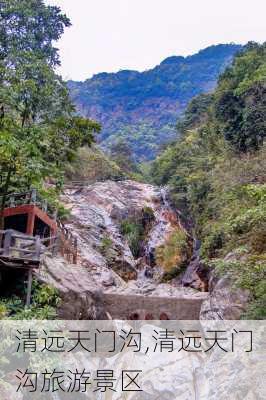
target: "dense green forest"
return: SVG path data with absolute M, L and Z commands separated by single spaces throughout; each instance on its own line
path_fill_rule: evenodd
M 265 318 L 266 300 L 266 153 L 264 142 L 266 130 L 266 44 L 249 43 L 235 58 L 232 65 L 220 76 L 215 93 L 197 96 L 189 105 L 182 120 L 178 122 L 178 128 L 183 137 L 167 148 L 152 165 L 153 180 L 160 185 L 169 185 L 176 206 L 192 217 L 195 225 L 195 233 L 202 243 L 201 254 L 207 264 L 215 267 L 218 273 L 230 274 L 236 285 L 249 289 L 252 294 L 252 301 L 247 316 L 251 318 Z
M 95 139 L 95 134 L 100 131 L 100 125 L 94 121 L 78 116 L 69 96 L 67 87 L 55 70 L 60 64 L 58 50 L 55 45 L 66 27 L 70 26 L 70 21 L 61 11 L 58 7 L 46 6 L 42 0 L 5 0 L 0 2 L 0 200 L 0 212 L 5 206 L 6 197 L 9 193 L 23 191 L 33 187 L 37 188 L 42 196 L 58 208 L 58 195 L 63 184 L 66 164 L 74 162 L 78 155 L 78 149 L 82 146 L 91 146 Z M 31 307 L 25 310 L 23 297 L 25 293 L 25 285 L 18 282 L 15 292 L 20 294 L 0 299 L 0 318 L 5 318 L 10 315 L 20 319 L 40 318 L 44 319 L 55 318 L 56 314 L 55 309 L 59 299 L 55 289 L 45 285 L 41 285 L 34 281 Z M 3 218 L 0 219 L 0 231 L 3 226 Z M 64 210 L 62 206 L 59 210 Z
M 57 49 L 54 44 L 62 35 L 66 27 L 70 26 L 70 20 L 62 14 L 58 7 L 47 6 L 40 0 L 9 0 L 1 2 L 0 7 L 0 169 L 0 193 L 2 197 L 2 208 L 5 202 L 5 195 L 12 190 L 18 191 L 27 189 L 33 186 L 41 190 L 43 195 L 49 197 L 50 201 L 56 201 L 57 188 L 61 187 L 63 180 L 65 163 L 75 159 L 77 150 L 80 146 L 91 145 L 94 140 L 94 134 L 100 131 L 99 123 L 78 116 L 70 99 L 66 85 L 59 76 L 55 73 L 55 69 L 60 63 Z M 48 189 L 48 182 L 54 183 L 53 188 Z
M 165 59 L 161 64 L 150 70 L 142 72 L 123 70 L 116 73 L 104 73 L 98 74 L 83 82 L 68 81 L 68 86 L 73 100 L 80 114 L 97 119 L 102 124 L 102 131 L 99 137 L 100 146 L 104 149 L 109 150 L 115 142 L 123 140 L 130 146 L 131 150 L 137 161 L 150 160 L 160 151 L 162 144 L 168 143 L 176 137 L 175 123 L 177 118 L 185 109 L 189 101 L 198 94 L 212 90 L 215 86 L 219 75 L 232 60 L 233 56 L 242 47 L 235 44 L 222 44 L 206 48 L 198 53 L 187 57 L 175 56 Z

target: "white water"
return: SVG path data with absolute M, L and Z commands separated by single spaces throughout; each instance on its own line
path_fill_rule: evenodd
M 137 281 L 139 285 L 148 283 L 147 281 L 153 282 L 157 280 L 162 276 L 162 270 L 160 266 L 156 265 L 155 258 L 155 249 L 164 244 L 166 239 L 168 235 L 172 230 L 172 224 L 169 219 L 169 215 L 174 213 L 167 199 L 167 188 L 160 188 L 160 194 L 161 204 L 159 208 L 154 211 L 155 218 L 155 222 L 153 226 L 148 235 L 147 242 L 146 242 L 143 260 L 140 267 L 138 271 L 138 277 Z

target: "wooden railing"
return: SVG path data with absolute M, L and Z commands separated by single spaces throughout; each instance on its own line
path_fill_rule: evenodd
M 14 261 L 23 265 L 26 261 L 28 264 L 32 263 L 34 267 L 39 263 L 43 254 L 50 252 L 55 255 L 59 252 L 68 261 L 74 264 L 77 264 L 77 240 L 65 226 L 60 223 L 61 228 L 56 236 L 43 238 L 36 236 L 25 235 L 14 230 L 0 230 L 0 259 L 7 261 Z
M 72 233 L 62 222 L 63 221 L 58 220 L 57 222 L 58 230 L 58 249 L 62 256 L 68 260 L 66 261 L 68 261 L 74 264 L 77 264 L 78 250 L 78 246 L 77 239 Z
M 31 262 L 35 264 L 39 262 L 41 254 L 42 246 L 42 241 L 39 236 L 34 236 L 25 235 L 16 231 L 9 229 L 11 230 L 0 231 L 0 258 L 3 258 L 5 260 L 14 260 L 23 262 L 27 261 Z
M 14 230 L 0 231 L 0 257 L 10 258 L 14 258 L 16 253 L 21 260 L 30 259 L 33 261 L 38 261 L 42 252 L 52 251 L 54 255 L 58 252 L 71 263 L 77 264 L 77 255 L 78 251 L 77 247 L 77 239 L 65 225 L 59 220 L 57 220 L 58 231 L 56 236 L 41 239 L 39 236 L 34 236 L 25 235 Z M 39 196 L 35 188 L 27 192 L 7 194 L 5 201 L 5 207 L 10 208 L 28 204 L 33 204 L 40 208 L 47 214 L 55 220 L 57 216 L 56 210 L 51 208 L 46 201 Z M 19 245 L 13 244 L 23 240 L 27 243 L 25 244 L 19 243 Z
M 5 197 L 5 202 L 4 206 L 5 208 L 9 208 L 16 207 L 22 205 L 32 204 L 37 206 L 54 219 L 56 218 L 57 214 L 57 210 L 51 207 L 45 199 L 41 198 L 36 189 L 31 189 L 30 191 L 24 192 L 7 194 Z M 3 198 L 2 194 L 0 197 L 0 201 L 1 203 L 1 198 Z

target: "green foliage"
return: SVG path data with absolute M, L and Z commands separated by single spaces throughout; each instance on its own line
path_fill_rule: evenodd
M 217 255 L 217 251 L 223 248 L 224 245 L 226 240 L 226 235 L 224 230 L 224 226 L 221 224 L 214 223 L 206 229 L 205 230 L 204 235 L 205 233 L 205 239 L 202 245 L 201 250 L 201 255 L 204 257 L 213 258 Z
M 97 181 L 112 179 L 122 179 L 124 175 L 123 173 L 117 164 L 111 160 L 101 151 L 95 146 L 93 146 L 90 148 L 86 146 L 78 149 L 75 159 L 67 164 L 65 168 L 66 179 L 72 181 L 84 181 L 89 183 L 93 183 Z
M 4 303 L 0 303 L 0 320 L 3 319 L 5 319 L 8 313 L 8 311 L 6 305 Z
M 34 280 L 32 290 L 32 297 L 31 306 L 25 309 L 25 304 L 21 297 L 16 296 L 12 296 L 8 298 L 2 298 L 0 301 L 0 319 L 6 318 L 15 319 L 55 319 L 57 314 L 56 310 L 60 302 L 58 291 L 54 288 L 47 285 L 43 285 Z
M 257 256 L 247 256 L 243 260 L 243 252 L 238 255 L 239 260 L 231 261 L 217 260 L 213 262 L 217 272 L 221 274 L 228 273 L 235 283 L 235 288 L 247 289 L 251 295 L 250 302 L 247 311 L 243 314 L 242 318 L 249 319 L 266 319 L 266 256 L 259 257 Z
M 263 145 L 266 127 L 265 117 L 266 101 L 266 91 L 265 87 L 266 79 L 266 43 L 262 45 L 254 43 L 250 43 L 245 48 L 234 60 L 233 65 L 224 72 L 221 76 L 218 83 L 218 87 L 215 93 L 214 114 L 221 125 L 221 129 L 224 136 L 232 145 L 236 151 L 242 152 L 246 152 L 250 150 L 256 150 Z
M 107 236 L 104 236 L 101 241 L 100 248 L 101 253 L 105 256 L 108 257 L 109 250 L 112 248 L 113 243 L 111 239 Z
M 219 80 L 217 88 L 212 95 L 206 98 L 206 102 L 200 107 L 201 98 L 196 98 L 179 125 L 183 134 L 181 139 L 167 148 L 154 162 L 151 168 L 152 179 L 160 185 L 169 185 L 175 205 L 191 216 L 195 223 L 195 233 L 202 243 L 201 252 L 207 263 L 217 260 L 224 265 L 223 274 L 229 273 L 231 269 L 230 262 L 223 262 L 230 254 L 235 256 L 239 248 L 245 249 L 242 260 L 237 259 L 236 264 L 242 264 L 235 268 L 234 278 L 240 286 L 250 290 L 251 300 L 250 312 L 246 316 L 258 316 L 262 314 L 262 305 L 266 298 L 262 288 L 265 288 L 265 273 L 261 273 L 261 268 L 265 268 L 265 260 L 261 263 L 266 251 L 266 202 L 265 187 L 266 165 L 266 149 L 262 139 L 265 132 L 265 96 L 255 96 L 258 85 L 265 85 L 265 45 L 250 44 L 236 58 Z M 254 119 L 253 123 L 247 116 L 247 109 L 252 105 Z
M 188 259 L 191 254 L 191 248 L 189 245 L 188 238 L 185 232 L 178 228 L 171 233 L 168 239 L 165 244 L 159 247 L 156 251 L 156 264 L 161 266 L 165 272 L 163 280 L 166 280 L 171 277 L 177 276 L 183 269 Z
M 136 172 L 137 168 L 135 163 L 131 149 L 127 142 L 126 142 L 122 139 L 120 139 L 111 145 L 110 152 L 110 156 L 113 161 L 117 164 L 122 171 L 128 174 L 132 172 Z
M 95 115 L 95 110 L 101 110 L 96 114 L 103 126 L 100 138 L 101 146 L 105 149 L 110 149 L 115 142 L 121 139 L 129 145 L 137 161 L 153 160 L 164 145 L 176 139 L 175 123 L 177 117 L 181 115 L 189 101 L 196 95 L 213 89 L 219 74 L 231 61 L 233 56 L 242 46 L 231 44 L 209 47 L 192 56 L 186 57 L 170 57 L 151 70 L 140 73 L 136 71 L 120 71 L 116 73 L 104 73 L 98 74 L 83 82 L 68 82 L 73 101 L 85 115 Z M 205 100 L 203 96 L 198 106 L 202 106 Z
M 65 161 L 72 160 L 79 146 L 89 145 L 93 142 L 95 133 L 99 132 L 100 126 L 96 122 L 77 116 L 69 97 L 67 87 L 60 77 L 55 72 L 55 67 L 59 65 L 58 49 L 54 47 L 54 42 L 60 38 L 65 28 L 70 25 L 68 18 L 62 14 L 59 8 L 45 5 L 43 1 L 39 0 L 24 1 L 13 0 L 0 2 L 1 27 L 0 32 L 0 170 L 1 177 L 0 192 L 3 196 L 2 209 L 5 195 L 14 188 L 26 190 L 33 186 L 42 188 L 46 180 L 52 178 L 58 188 L 62 183 L 63 172 Z
M 14 67 L 20 62 L 15 53 L 20 51 L 24 54 L 26 51 L 30 53 L 36 53 L 41 57 L 47 59 L 50 65 L 60 65 L 58 53 L 52 44 L 60 38 L 63 32 L 65 27 L 70 26 L 70 21 L 66 16 L 61 14 L 59 7 L 45 6 L 42 0 L 5 0 L 1 2 L 0 15 L 2 23 L 1 26 L 1 54 L 4 58 L 9 57 L 13 62 Z
M 57 307 L 60 301 L 60 300 L 58 296 L 58 292 L 55 288 L 48 285 L 42 285 L 35 280 L 34 282 L 33 280 L 33 294 L 32 299 L 33 305 L 44 306 L 48 305 L 49 306 L 53 307 Z
M 143 243 L 148 231 L 151 229 L 153 222 L 155 218 L 153 210 L 147 206 L 142 209 L 140 214 L 128 218 L 123 220 L 120 225 L 120 231 L 127 241 L 134 257 L 136 258 L 140 257 L 143 249 Z
M 153 209 L 151 207 L 145 206 L 142 210 L 142 220 L 145 227 L 147 227 L 147 225 L 150 225 L 155 219 L 155 217 Z
M 142 247 L 143 240 L 145 236 L 145 230 L 142 221 L 137 221 L 134 219 L 127 219 L 129 220 L 124 220 L 121 222 L 120 229 L 121 233 L 126 239 L 128 243 L 134 257 L 137 258 L 141 255 L 140 254 Z
M 185 133 L 189 129 L 195 128 L 201 124 L 206 120 L 208 115 L 207 113 L 213 99 L 212 94 L 201 94 L 192 99 L 190 103 L 189 103 L 181 120 L 178 121 L 177 125 L 177 129 L 181 134 Z

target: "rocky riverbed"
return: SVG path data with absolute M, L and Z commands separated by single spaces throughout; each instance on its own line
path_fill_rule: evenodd
M 151 185 L 128 180 L 117 182 L 111 181 L 99 182 L 86 186 L 66 188 L 62 200 L 70 215 L 67 225 L 78 239 L 79 248 L 78 265 L 70 265 L 64 260 L 59 257 L 46 257 L 41 268 L 40 279 L 53 285 L 58 288 L 63 299 L 60 315 L 64 318 L 83 319 L 106 318 L 102 298 L 104 293 L 117 294 L 124 296 L 136 295 L 149 297 L 203 300 L 204 318 L 216 318 L 217 310 L 213 312 L 207 291 L 208 274 L 200 262 L 197 248 L 192 255 L 193 240 L 180 221 L 178 212 L 172 208 L 168 201 L 166 190 Z M 181 261 L 188 267 L 176 278 L 164 280 L 165 273 L 164 266 L 159 264 L 162 257 L 156 258 L 156 253 L 175 253 L 173 246 L 168 249 L 167 244 L 171 235 L 180 232 L 187 243 L 188 250 Z M 121 223 L 134 220 L 144 225 L 142 242 L 138 256 L 133 252 L 128 239 L 121 231 Z M 142 216 L 148 213 L 151 216 L 147 224 Z M 171 254 L 172 259 L 180 261 L 180 256 L 175 259 L 175 254 Z M 177 253 L 178 241 L 175 248 Z
M 77 236 L 79 244 L 79 263 L 87 268 L 98 284 L 104 288 L 117 287 L 125 287 L 125 283 L 135 281 L 136 287 L 140 286 L 142 281 L 146 287 L 148 282 L 158 282 L 163 272 L 162 268 L 155 260 L 156 250 L 166 243 L 172 233 L 177 229 L 184 231 L 184 235 L 187 235 L 179 220 L 178 216 L 167 202 L 165 190 L 154 186 L 133 181 L 124 181 L 118 182 L 106 181 L 80 188 L 68 188 L 62 198 L 65 205 L 69 210 L 71 215 L 67 225 L 70 230 Z M 121 224 L 126 221 L 133 221 L 141 225 L 145 225 L 144 212 L 152 214 L 151 220 L 144 229 L 144 235 L 142 242 L 140 254 L 136 257 L 129 245 L 127 238 L 121 233 Z

